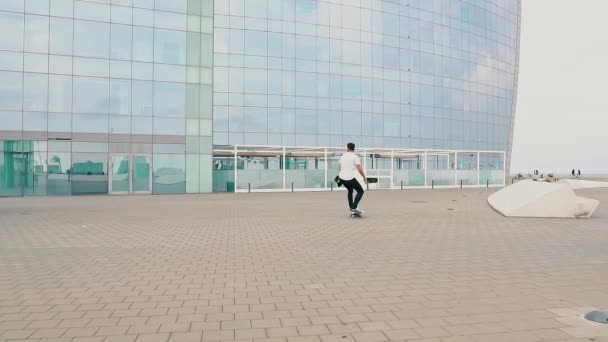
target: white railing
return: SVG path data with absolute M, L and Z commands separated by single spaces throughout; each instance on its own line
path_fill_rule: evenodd
M 368 189 L 456 188 L 461 187 L 504 187 L 506 178 L 505 167 L 506 152 L 501 151 L 442 150 L 416 149 L 359 148 L 356 151 L 362 159 L 362 165 L 368 178 L 377 178 L 377 183 L 368 184 Z M 325 147 L 259 145 L 235 145 L 225 149 L 214 150 L 214 157 L 231 159 L 233 164 L 231 169 L 217 170 L 214 176 L 226 178 L 217 182 L 226 182 L 224 191 L 222 184 L 218 185 L 219 191 L 250 192 L 333 191 L 342 190 L 332 181 L 337 174 L 337 159 L 346 148 Z M 268 169 L 268 158 L 273 159 L 273 169 Z M 298 161 L 302 163 L 303 167 L 298 166 Z M 258 161 L 266 160 L 265 164 Z M 309 165 L 314 160 L 314 166 Z

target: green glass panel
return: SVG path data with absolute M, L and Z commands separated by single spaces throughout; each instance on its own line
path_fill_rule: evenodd
M 202 33 L 213 33 L 213 18 L 211 17 L 201 17 L 201 27 L 200 29 Z
M 199 124 L 198 120 L 194 119 L 187 119 L 186 126 L 186 134 L 189 136 L 198 136 L 200 131 L 199 130 Z
M 211 85 L 212 83 L 213 74 L 211 68 L 200 68 L 200 83 L 202 84 L 206 84 Z
M 112 156 L 112 177 L 111 192 L 129 192 L 129 156 Z
M 200 137 L 200 145 L 199 152 L 202 154 L 212 154 L 213 147 L 212 138 L 213 137 Z
M 186 139 L 186 153 L 191 154 L 199 154 L 200 152 L 200 146 L 199 137 L 197 136 L 187 136 Z
M 204 193 L 209 193 L 213 191 L 213 159 L 212 155 L 200 155 L 200 187 L 199 192 Z
M 212 17 L 213 15 L 213 0 L 201 0 L 201 13 L 203 16 L 207 16 Z
M 25 177 L 24 170 L 26 166 L 20 155 L 22 154 L 4 150 L 6 151 L 0 152 L 0 196 L 7 196 L 11 197 L 22 196 L 24 195 L 24 187 Z
M 187 13 L 193 15 L 198 16 L 201 14 L 202 6 L 201 0 L 188 0 L 187 7 Z
M 193 32 L 187 32 L 187 64 L 194 66 L 199 66 L 201 61 L 201 34 Z
M 212 131 L 213 127 L 212 120 L 207 119 L 203 119 L 201 120 L 200 121 L 200 135 L 203 136 L 212 136 Z
M 211 85 L 200 85 L 200 96 L 199 100 L 200 106 L 200 118 L 205 119 L 212 119 L 213 95 L 213 89 Z
M 186 118 L 199 118 L 200 100 L 200 92 L 198 84 L 187 84 L 186 103 Z
M 200 193 L 199 188 L 200 184 L 199 177 L 199 170 L 200 166 L 199 163 L 200 157 L 198 154 L 186 155 L 186 185 L 187 193 Z
M 187 22 L 187 30 L 190 32 L 200 32 L 200 29 L 201 21 L 199 16 L 192 15 L 188 15 Z
M 201 34 L 201 56 L 200 65 L 206 67 L 213 67 L 213 36 L 210 34 Z
M 133 156 L 133 167 L 132 184 L 134 192 L 150 192 L 151 161 L 149 156 Z
M 187 68 L 187 83 L 194 83 L 196 84 L 200 83 L 200 68 L 198 67 L 194 67 L 190 66 L 188 67 Z

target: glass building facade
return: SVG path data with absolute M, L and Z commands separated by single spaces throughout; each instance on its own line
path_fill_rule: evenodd
M 520 0 L 81 0 L 1 0 L 0 5 L 0 93 L 0 196 L 130 193 L 194 193 L 230 190 L 230 184 L 215 185 L 214 175 L 223 161 L 212 152 L 238 145 L 315 146 L 338 147 L 350 142 L 371 148 L 505 151 L 508 171 L 517 85 L 520 15 Z
M 213 0 L 106 0 L 90 1 L 68 0 L 1 0 L 0 5 L 0 145 L 0 196 L 130 193 L 195 193 L 211 191 L 212 140 Z

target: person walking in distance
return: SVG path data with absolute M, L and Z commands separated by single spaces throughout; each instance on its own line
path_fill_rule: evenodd
M 355 143 L 347 143 L 347 151 L 340 157 L 339 164 L 339 177 L 341 182 L 348 191 L 347 197 L 349 206 L 351 213 L 358 214 L 364 213 L 357 207 L 363 196 L 364 192 L 363 188 L 356 178 L 356 170 L 363 178 L 365 183 L 367 183 L 367 179 L 362 167 L 360 159 L 354 152 L 355 148 Z M 353 189 L 358 192 L 353 201 Z

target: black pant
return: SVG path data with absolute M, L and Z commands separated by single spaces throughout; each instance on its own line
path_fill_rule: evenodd
M 343 185 L 348 191 L 347 197 L 350 209 L 354 209 L 358 208 L 358 204 L 363 196 L 364 191 L 357 179 L 355 178 L 349 180 L 341 180 Z M 353 202 L 353 190 L 357 190 L 357 194 Z

